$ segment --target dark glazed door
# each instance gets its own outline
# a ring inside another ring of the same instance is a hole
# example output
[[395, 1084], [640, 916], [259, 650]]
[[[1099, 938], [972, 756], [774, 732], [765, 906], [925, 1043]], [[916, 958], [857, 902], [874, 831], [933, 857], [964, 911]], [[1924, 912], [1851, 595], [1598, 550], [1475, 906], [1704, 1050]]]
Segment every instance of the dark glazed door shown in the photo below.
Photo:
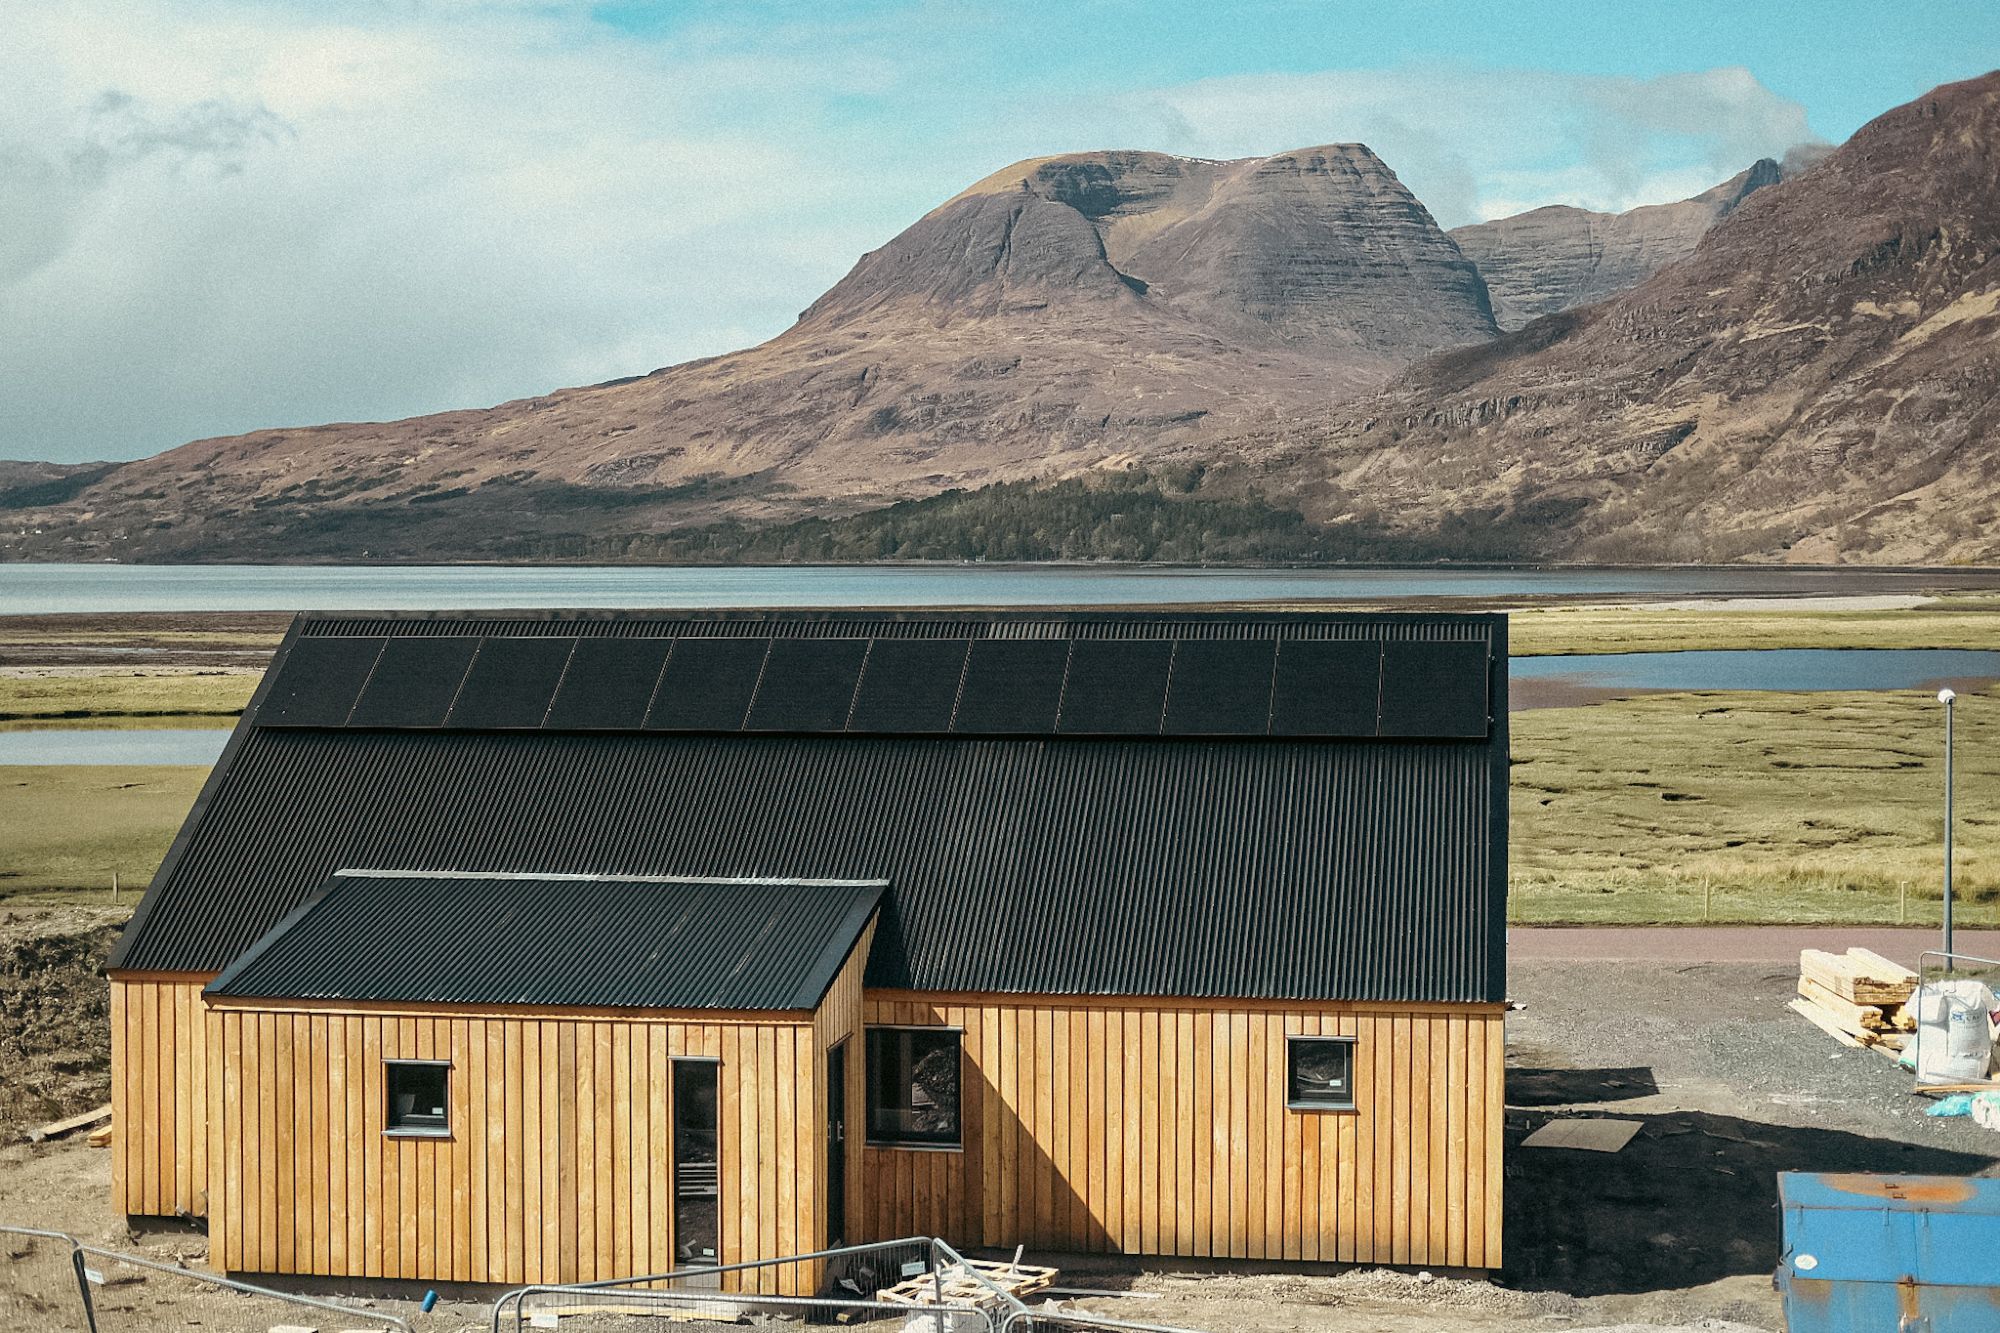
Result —
[[718, 1063], [704, 1060], [676, 1060], [673, 1065], [673, 1163], [675, 1268], [711, 1267], [719, 1263]]
[[827, 1058], [827, 1150], [828, 1176], [827, 1193], [828, 1227], [826, 1245], [830, 1248], [846, 1244], [845, 1156], [847, 1095], [846, 1063], [847, 1043], [844, 1039], [829, 1050]]

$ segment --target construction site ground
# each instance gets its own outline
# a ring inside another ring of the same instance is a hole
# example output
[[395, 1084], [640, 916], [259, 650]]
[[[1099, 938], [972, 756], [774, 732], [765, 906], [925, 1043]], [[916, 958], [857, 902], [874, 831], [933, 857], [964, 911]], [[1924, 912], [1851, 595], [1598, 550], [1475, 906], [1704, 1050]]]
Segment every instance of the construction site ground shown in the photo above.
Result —
[[[1129, 1320], [1223, 1333], [1590, 1330], [1777, 1330], [1783, 1325], [1770, 1279], [1780, 1248], [1774, 1177], [1779, 1170], [2000, 1174], [2000, 1135], [1966, 1120], [1928, 1117], [1906, 1074], [1877, 1054], [1840, 1047], [1788, 1009], [1801, 945], [1837, 943], [1838, 932], [1776, 930], [1745, 941], [1740, 931], [1706, 949], [1698, 932], [1580, 931], [1569, 949], [1558, 931], [1518, 932], [1509, 990], [1527, 1008], [1509, 1017], [1505, 1270], [1488, 1278], [1382, 1270], [1271, 1273], [1246, 1266], [1032, 1254], [1028, 1261], [1060, 1265], [1062, 1287], [1103, 1289], [1104, 1296], [1065, 1298], [1079, 1307]], [[20, 1141], [28, 1122], [103, 1100], [107, 1062], [95, 967], [111, 937], [101, 909], [22, 905], [0, 917], [0, 1086], [11, 1090], [0, 1111], [0, 1221], [70, 1232], [91, 1243], [199, 1266], [206, 1240], [193, 1226], [148, 1222], [135, 1232], [109, 1208], [110, 1154], [76, 1138], [37, 1146]], [[431, 1315], [414, 1315], [421, 1286], [301, 1281], [296, 1290], [367, 1297], [437, 1331], [482, 1328], [493, 1292], [452, 1290]], [[1520, 1147], [1527, 1134], [1555, 1117], [1636, 1119], [1640, 1132], [1618, 1153]], [[216, 1328], [238, 1298], [209, 1296], [173, 1281], [120, 1289], [117, 1300], [156, 1303], [161, 1327], [213, 1313]], [[1896, 957], [1914, 953], [1901, 938], [1873, 943]]]

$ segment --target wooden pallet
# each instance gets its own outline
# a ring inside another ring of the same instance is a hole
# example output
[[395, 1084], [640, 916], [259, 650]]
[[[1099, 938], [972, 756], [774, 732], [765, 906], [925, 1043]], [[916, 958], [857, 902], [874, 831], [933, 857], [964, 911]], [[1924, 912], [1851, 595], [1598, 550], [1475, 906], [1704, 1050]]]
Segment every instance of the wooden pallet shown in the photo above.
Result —
[[887, 1303], [916, 1306], [944, 1305], [983, 1306], [995, 1300], [995, 1286], [1018, 1299], [1050, 1286], [1059, 1272], [1053, 1268], [1015, 1263], [1000, 1263], [972, 1260], [964, 1268], [954, 1264], [944, 1269], [935, 1277], [928, 1275], [910, 1279], [879, 1291], [876, 1299]]

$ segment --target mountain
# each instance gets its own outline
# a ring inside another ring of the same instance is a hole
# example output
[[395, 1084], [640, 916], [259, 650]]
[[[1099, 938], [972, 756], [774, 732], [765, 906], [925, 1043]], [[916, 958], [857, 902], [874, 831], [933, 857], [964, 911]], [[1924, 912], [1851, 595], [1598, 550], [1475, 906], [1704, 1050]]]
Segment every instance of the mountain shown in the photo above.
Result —
[[1449, 235], [1479, 269], [1488, 286], [1497, 323], [1503, 330], [1515, 331], [1537, 317], [1608, 298], [1634, 286], [1662, 268], [1687, 257], [1710, 227], [1735, 210], [1753, 191], [1778, 182], [1784, 176], [1779, 162], [1766, 158], [1727, 181], [1689, 199], [1617, 213], [1597, 212], [1558, 204], [1499, 219], [1452, 229]]
[[500, 406], [391, 423], [272, 431], [193, 444], [132, 464], [0, 477], [0, 554], [17, 558], [796, 558], [908, 554], [1215, 558], [1913, 562], [2000, 559], [2000, 73], [1937, 89], [1874, 120], [1818, 162], [1759, 167], [1693, 201], [1600, 224], [1538, 268], [1487, 259], [1509, 323], [1523, 300], [1580, 300], [1651, 263], [1700, 222], [1691, 249], [1626, 289], [1501, 332], [1479, 269], [1371, 152], [1350, 144], [1222, 163], [1135, 152], [1076, 154], [1017, 163], [945, 202], [859, 263], [779, 337], [747, 351]]
[[1083, 470], [1245, 430], [1272, 416], [1317, 407], [1379, 384], [1419, 355], [1498, 334], [1479, 272], [1369, 149], [1350, 143], [1237, 161], [1204, 161], [1138, 151], [1078, 154], [1025, 161], [976, 183], [867, 256], [780, 336], [760, 346], [623, 381], [407, 421], [280, 430], [199, 442], [115, 469], [64, 505], [0, 521], [0, 544], [37, 555], [190, 558], [367, 554], [506, 554], [616, 527], [650, 530], [728, 515], [755, 519], [860, 507], [955, 486]]
[[1758, 189], [1702, 237], [1689, 257], [1608, 301], [1546, 318], [1486, 345], [1439, 354], [1415, 366], [1386, 391], [1318, 419], [1233, 442], [1228, 451], [1321, 522], [1397, 532], [1409, 544], [1515, 557], [1653, 561], [1762, 559], [1904, 563], [2000, 560], [2000, 150], [2000, 72], [1940, 88], [1877, 118], [1797, 178]]

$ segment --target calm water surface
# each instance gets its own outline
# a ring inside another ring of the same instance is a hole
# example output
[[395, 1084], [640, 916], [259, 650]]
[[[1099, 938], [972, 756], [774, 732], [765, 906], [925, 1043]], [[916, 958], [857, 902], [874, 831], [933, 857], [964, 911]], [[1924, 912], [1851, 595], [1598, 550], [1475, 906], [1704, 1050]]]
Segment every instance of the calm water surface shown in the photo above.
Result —
[[[1811, 649], [1708, 651], [1517, 658], [1511, 661], [1511, 710], [1574, 706], [1648, 692], [1710, 690], [1798, 691], [1931, 689], [1947, 682], [1958, 688], [1982, 688], [2000, 681], [2000, 651]], [[0, 765], [47, 764], [214, 764], [228, 735], [227, 730], [159, 730], [139, 731], [51, 730], [0, 732]]]
[[0, 765], [214, 765], [230, 732], [218, 729], [162, 730], [89, 730], [63, 729], [36, 731], [0, 731]]
[[1742, 567], [1607, 570], [1398, 568], [1226, 570], [994, 566], [722, 568], [393, 566], [161, 566], [0, 564], [0, 615], [88, 612], [756, 606], [927, 606], [1143, 605], [1318, 599], [1350, 602], [1440, 598], [1507, 600], [1533, 596], [1682, 597], [1922, 592], [1939, 588], [2000, 587], [2000, 571], [1824, 571]]

